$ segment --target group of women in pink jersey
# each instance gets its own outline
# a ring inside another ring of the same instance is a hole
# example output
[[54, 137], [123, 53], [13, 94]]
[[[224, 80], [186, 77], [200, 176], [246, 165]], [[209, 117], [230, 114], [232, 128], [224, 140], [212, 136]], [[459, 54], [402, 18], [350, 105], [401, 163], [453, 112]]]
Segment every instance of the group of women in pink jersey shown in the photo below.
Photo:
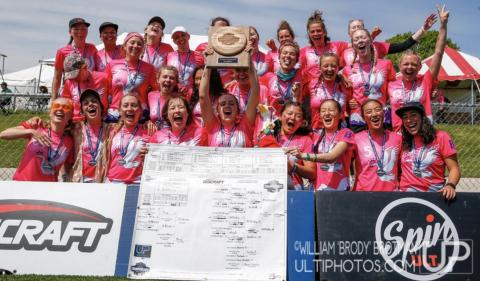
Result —
[[[440, 191], [448, 199], [455, 198], [455, 188], [460, 178], [460, 171], [452, 138], [448, 134], [433, 127], [430, 101], [445, 46], [449, 12], [444, 7], [438, 7], [439, 33], [430, 69], [423, 75], [418, 75], [421, 65], [421, 57], [410, 51], [403, 52], [399, 65], [400, 73], [396, 78], [391, 61], [384, 58], [387, 54], [403, 51], [414, 45], [438, 18], [435, 14], [430, 15], [419, 30], [405, 42], [394, 44], [374, 41], [377, 29], [372, 34], [364, 28], [363, 20], [351, 20], [347, 27], [352, 42], [331, 42], [321, 11], [315, 11], [307, 20], [308, 46], [300, 48], [295, 41], [295, 35], [288, 22], [282, 21], [277, 30], [278, 49], [273, 40], [266, 41], [271, 50], [266, 55], [259, 50], [260, 35], [254, 27], [250, 28], [250, 40], [245, 50], [251, 54], [250, 68], [216, 69], [204, 67], [206, 57], [213, 53], [206, 42], [193, 51], [189, 45], [189, 32], [179, 25], [172, 30], [172, 37], [177, 49], [161, 41], [166, 25], [161, 17], [152, 17], [142, 34], [134, 32], [127, 33], [122, 46], [114, 46], [110, 43], [118, 28], [113, 22], [100, 25], [101, 39], [105, 38], [105, 50], [97, 51], [93, 45], [86, 42], [89, 24], [82, 17], [70, 20], [71, 43], [57, 51], [52, 89], [53, 98], [49, 122], [35, 118], [0, 133], [2, 139], [28, 138], [27, 148], [15, 175], [14, 180], [57, 180], [61, 166], [65, 171], [68, 180], [78, 182], [111, 182], [136, 183], [140, 181], [147, 143], [225, 147], [283, 147], [288, 157], [289, 188], [300, 190], [371, 191]], [[211, 26], [229, 26], [230, 21], [219, 17], [212, 20]], [[67, 80], [61, 92], [59, 86], [63, 72]], [[445, 169], [449, 175], [445, 181]]]

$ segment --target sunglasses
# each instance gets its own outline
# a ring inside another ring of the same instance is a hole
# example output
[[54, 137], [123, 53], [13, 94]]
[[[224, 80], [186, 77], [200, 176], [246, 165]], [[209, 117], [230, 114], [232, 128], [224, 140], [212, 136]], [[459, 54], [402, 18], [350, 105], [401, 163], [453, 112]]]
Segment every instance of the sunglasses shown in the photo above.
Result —
[[53, 104], [52, 102], [51, 110], [54, 111], [61, 110], [65, 112], [68, 112], [72, 110], [73, 106], [70, 104], [66, 104], [58, 103], [54, 102]]

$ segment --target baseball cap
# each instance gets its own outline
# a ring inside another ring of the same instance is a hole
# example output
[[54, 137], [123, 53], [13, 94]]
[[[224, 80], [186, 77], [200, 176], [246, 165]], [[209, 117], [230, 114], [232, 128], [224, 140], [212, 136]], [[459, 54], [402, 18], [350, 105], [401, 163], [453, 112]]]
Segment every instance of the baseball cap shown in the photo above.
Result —
[[118, 25], [114, 23], [110, 22], [103, 22], [99, 27], [99, 32], [101, 33], [104, 28], [109, 27], [113, 27], [117, 33], [118, 29]]
[[85, 19], [81, 18], [74, 18], [69, 21], [69, 28], [72, 28], [74, 25], [79, 24], [85, 24], [88, 28], [90, 25], [90, 23], [86, 22]]
[[189, 34], [188, 33], [188, 32], [186, 28], [182, 26], [177, 26], [172, 30], [171, 35], [172, 36], [177, 32], [181, 32]]
[[402, 118], [403, 113], [409, 110], [414, 110], [418, 111], [421, 115], [425, 115], [425, 110], [423, 105], [419, 102], [407, 102], [401, 107], [395, 111], [396, 115], [401, 118]]
[[71, 53], [65, 58], [64, 63], [64, 67], [65, 79], [75, 79], [78, 75], [80, 71], [81, 68], [86, 64], [86, 60], [80, 55], [77, 53]]
[[152, 24], [154, 22], [159, 22], [162, 27], [162, 29], [165, 29], [165, 22], [162, 18], [158, 16], [155, 16], [153, 17], [149, 20], [148, 25]]

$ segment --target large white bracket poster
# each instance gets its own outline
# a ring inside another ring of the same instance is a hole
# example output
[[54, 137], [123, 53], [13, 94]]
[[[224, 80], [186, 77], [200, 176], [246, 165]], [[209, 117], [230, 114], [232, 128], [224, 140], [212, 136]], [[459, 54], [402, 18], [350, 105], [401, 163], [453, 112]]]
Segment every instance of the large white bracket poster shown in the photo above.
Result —
[[144, 165], [136, 223], [128, 274], [130, 278], [147, 279], [151, 278], [185, 280], [286, 280], [286, 204], [287, 168], [286, 157], [281, 149], [242, 149], [151, 145]]

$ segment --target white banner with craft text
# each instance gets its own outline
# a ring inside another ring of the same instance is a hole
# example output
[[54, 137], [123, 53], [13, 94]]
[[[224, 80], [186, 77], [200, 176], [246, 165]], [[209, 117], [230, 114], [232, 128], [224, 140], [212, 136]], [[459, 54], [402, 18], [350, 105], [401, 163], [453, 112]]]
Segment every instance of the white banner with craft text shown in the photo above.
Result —
[[17, 274], [83, 275], [114, 276], [126, 188], [124, 184], [91, 184], [40, 182], [18, 182], [0, 181], [0, 269]]
[[199, 280], [286, 280], [286, 204], [287, 168], [286, 157], [281, 149], [253, 149], [197, 147], [151, 145], [144, 165], [135, 230], [135, 234], [130, 260], [128, 277], [142, 279]]

